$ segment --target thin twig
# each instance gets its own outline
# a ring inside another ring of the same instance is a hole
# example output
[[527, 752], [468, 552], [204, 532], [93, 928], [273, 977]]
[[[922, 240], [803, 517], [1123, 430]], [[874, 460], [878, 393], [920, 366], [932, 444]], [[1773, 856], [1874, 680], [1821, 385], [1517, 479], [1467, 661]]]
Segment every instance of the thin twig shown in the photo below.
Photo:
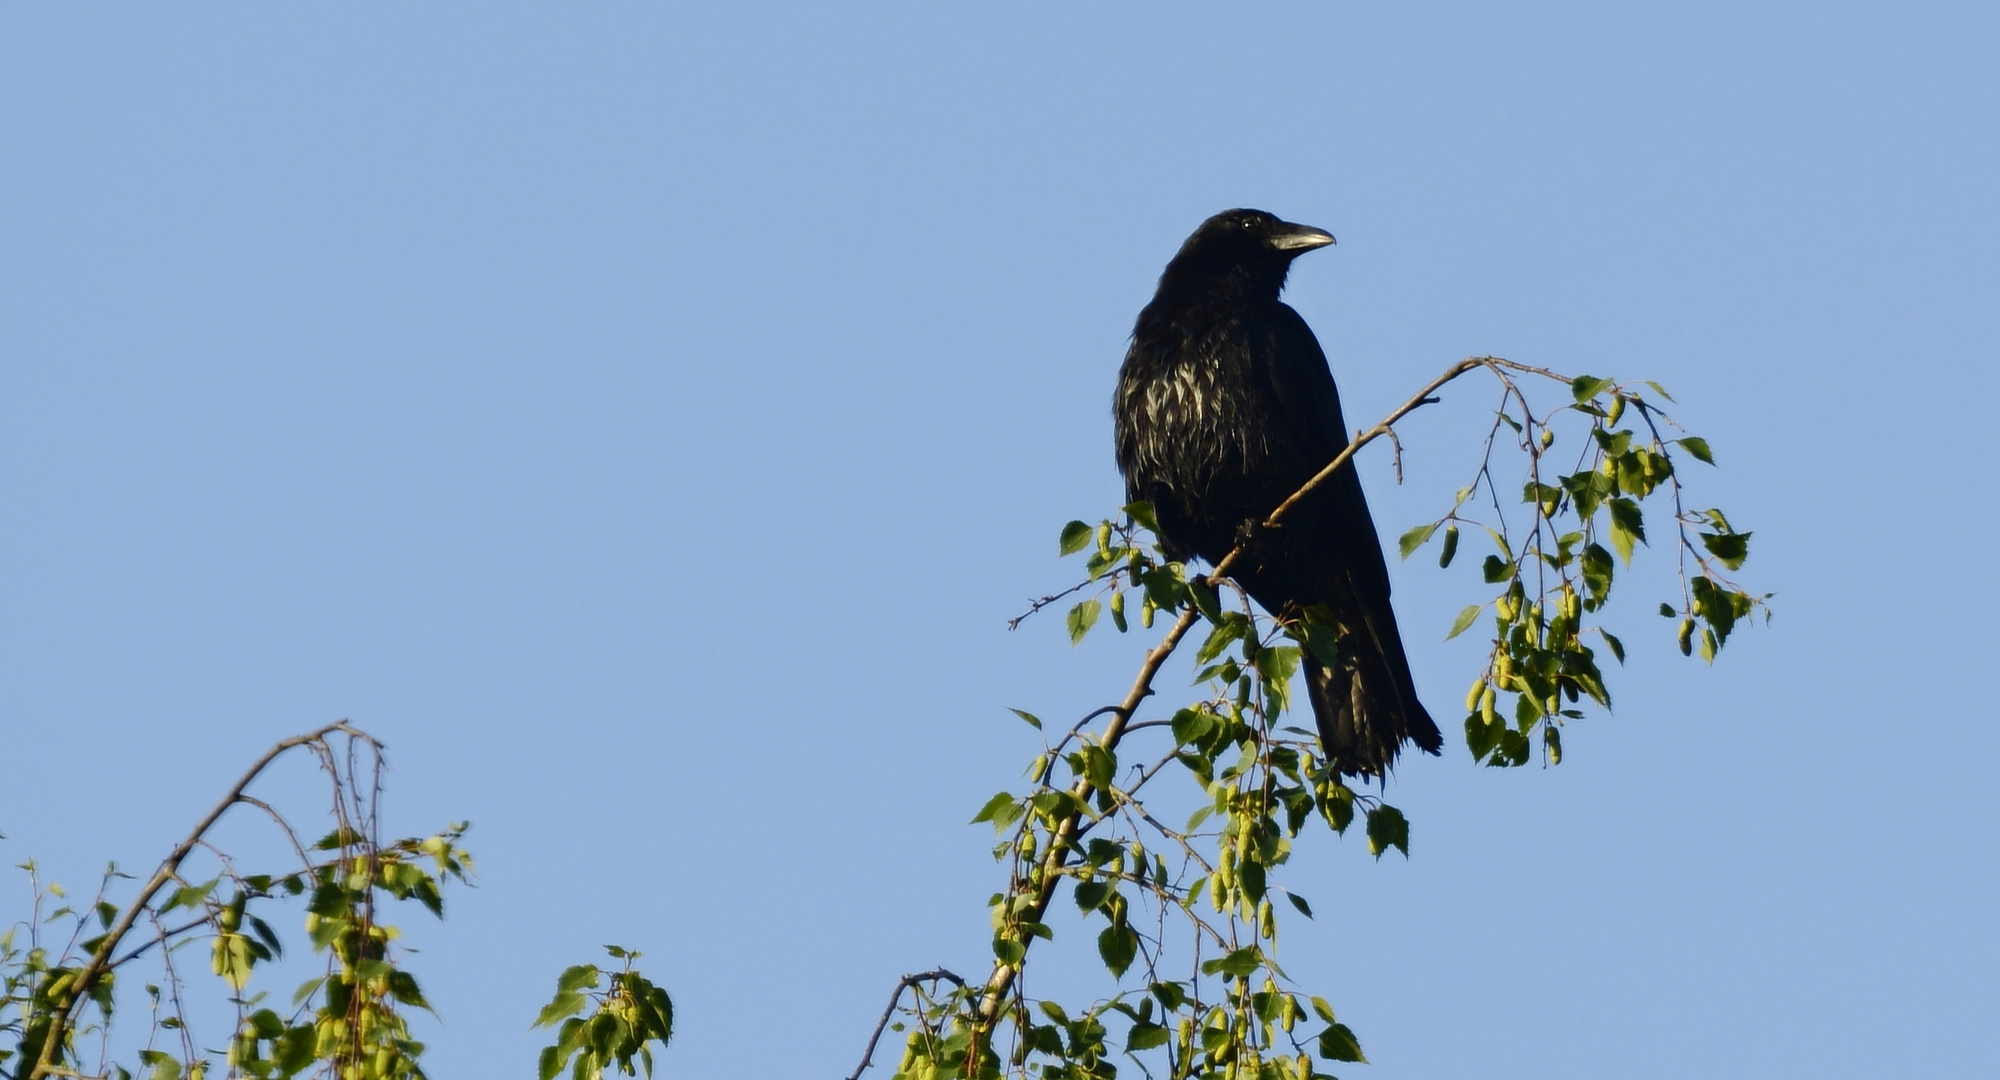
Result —
[[965, 985], [963, 980], [950, 971], [941, 968], [926, 972], [904, 976], [896, 985], [889, 1003], [877, 1024], [869, 1041], [861, 1063], [847, 1080], [858, 1080], [864, 1071], [872, 1065], [872, 1057], [881, 1036], [892, 1018], [904, 992], [923, 982], [949, 981], [962, 989]]
[[1044, 596], [1039, 599], [1031, 601], [1029, 609], [1021, 614], [1008, 620], [1007, 625], [1008, 630], [1013, 631], [1024, 621], [1044, 608], [1067, 596], [1075, 593], [1095, 583], [1096, 579], [1092, 577], [1058, 593]]
[[1124, 706], [1104, 706], [1090, 712], [1076, 722], [1065, 736], [1048, 751], [1048, 761], [1036, 783], [1046, 786], [1050, 780], [1055, 763], [1071, 740], [1081, 733], [1084, 726], [1101, 715], [1120, 713]]
[[112, 954], [160, 889], [177, 876], [180, 864], [201, 843], [205, 835], [228, 810], [239, 802], [247, 788], [275, 759], [295, 747], [322, 742], [328, 735], [338, 731], [373, 742], [372, 738], [342, 720], [306, 734], [279, 741], [245, 772], [223, 799], [215, 805], [186, 838], [167, 857], [125, 911], [116, 925], [108, 932], [51, 1012], [51, 1022], [37, 1061], [27, 1074], [31, 1080], [58, 1074], [55, 1058], [71, 1025], [73, 1013], [108, 968]]
[[[1452, 365], [1374, 426], [1359, 433], [1336, 457], [1272, 511], [1262, 525], [1275, 528], [1292, 509], [1350, 462], [1360, 447], [1391, 433], [1393, 425], [1415, 410], [1440, 400], [1433, 396], [1442, 387], [1474, 369], [1519, 371], [1561, 380], [1555, 372], [1488, 356], [1470, 357]], [[1190, 606], [1183, 612], [1158, 645], [1147, 653], [1126, 699], [1098, 740], [1106, 751], [1115, 750], [1138, 706], [1150, 695], [1153, 678], [1192, 627], [1200, 613]], [[1077, 837], [1081, 814], [1073, 811], [1060, 822], [1046, 852], [1032, 904], [1024, 914], [1024, 921], [1041, 922], [1061, 880], [1061, 870]], [[979, 998], [974, 1043], [976, 1054], [979, 1041], [997, 1020], [1025, 959], [1012, 963], [998, 962]], [[1244, 553], [1240, 544], [1217, 563], [1209, 576], [1211, 583], [1227, 577]], [[1081, 777], [1071, 790], [1079, 805], [1086, 805], [1096, 788]], [[1021, 943], [1024, 950], [1032, 944], [1028, 939]]]

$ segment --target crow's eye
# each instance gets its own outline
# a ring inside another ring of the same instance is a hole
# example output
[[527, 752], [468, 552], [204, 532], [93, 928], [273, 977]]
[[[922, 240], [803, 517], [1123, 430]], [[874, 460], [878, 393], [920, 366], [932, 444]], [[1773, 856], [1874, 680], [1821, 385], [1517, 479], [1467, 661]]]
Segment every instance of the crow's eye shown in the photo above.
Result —
[[1241, 223], [1242, 227], [1247, 230], [1255, 228], [1255, 222], [1251, 219], [1244, 219]]

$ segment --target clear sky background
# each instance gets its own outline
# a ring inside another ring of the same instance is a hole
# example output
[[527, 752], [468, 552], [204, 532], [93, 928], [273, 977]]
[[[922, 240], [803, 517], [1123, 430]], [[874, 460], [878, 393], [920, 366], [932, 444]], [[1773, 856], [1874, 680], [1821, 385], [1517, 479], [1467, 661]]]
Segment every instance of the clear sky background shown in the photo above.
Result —
[[[2000, 338], [2000, 15], [1991, 4], [732, 5], [703, 12], [632, 5], [10, 5], [0, 12], [0, 818], [7, 863], [34, 855], [76, 885], [109, 859], [146, 866], [275, 738], [348, 716], [391, 744], [390, 828], [413, 834], [465, 817], [484, 873], [442, 925], [409, 927], [442, 1022], [425, 1026], [435, 1077], [527, 1075], [537, 1041], [525, 1028], [561, 969], [614, 940], [641, 949], [682, 1010], [665, 1075], [845, 1076], [895, 977], [935, 965], [984, 970], [989, 833], [963, 824], [1039, 745], [1003, 706], [1073, 717], [1123, 691], [1137, 642], [1066, 643], [1055, 618], [1003, 629], [1025, 598], [1069, 583], [1056, 530], [1119, 502], [1107, 406], [1124, 341], [1164, 262], [1203, 216], [1243, 204], [1330, 229], [1341, 242], [1300, 262], [1287, 295], [1320, 333], [1358, 425], [1467, 353], [1665, 383], [1722, 467], [1691, 475], [1755, 537], [1746, 582], [1776, 592], [1777, 621], [1742, 633], [1711, 670], [1673, 653], [1667, 574], [1625, 582], [1611, 622], [1632, 650], [1615, 714], [1573, 727], [1559, 769], [1475, 768], [1460, 742], [1402, 768], [1389, 794], [1414, 820], [1412, 857], [1371, 861], [1358, 837], [1305, 843], [1290, 873], [1320, 918], [1287, 930], [1287, 968], [1329, 993], [1374, 1060], [1359, 1077], [2000, 1076], [1996, 839], [1994, 349]], [[1360, 467], [1386, 533], [1436, 516], [1469, 469], [1487, 393], [1459, 393], [1406, 426], [1407, 484], [1371, 449]], [[1480, 645], [1442, 635], [1479, 586], [1466, 558], [1391, 566], [1421, 688], [1451, 733]]]

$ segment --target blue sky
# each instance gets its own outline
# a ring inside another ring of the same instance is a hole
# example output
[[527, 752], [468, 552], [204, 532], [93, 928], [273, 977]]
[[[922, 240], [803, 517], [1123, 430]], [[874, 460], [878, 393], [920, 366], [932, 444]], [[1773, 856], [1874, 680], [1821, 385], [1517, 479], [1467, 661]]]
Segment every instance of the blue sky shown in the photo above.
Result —
[[[1004, 706], [1078, 715], [1123, 690], [1137, 642], [1066, 644], [1055, 621], [1004, 631], [1023, 599], [1068, 583], [1055, 531], [1117, 504], [1107, 403], [1124, 340], [1164, 261], [1201, 217], [1243, 204], [1330, 229], [1341, 244], [1300, 262], [1287, 296], [1319, 331], [1358, 425], [1467, 353], [1665, 383], [1721, 463], [1700, 492], [1756, 534], [1747, 580], [1777, 593], [1777, 621], [1739, 636], [1712, 670], [1680, 659], [1641, 582], [1611, 612], [1634, 657], [1613, 683], [1620, 709], [1569, 732], [1560, 769], [1482, 770], [1459, 745], [1402, 769], [1389, 794], [1414, 820], [1412, 858], [1372, 862], [1357, 839], [1307, 843], [1290, 871], [1321, 915], [1287, 934], [1288, 968], [1328, 991], [1375, 1061], [1361, 1077], [1992, 1076], [1999, 958], [1990, 647], [1996, 632], [1990, 425], [2000, 301], [2000, 18], [1989, 5], [865, 5], [732, 5], [707, 12], [636, 6], [12, 6], [0, 13], [0, 470], [0, 852], [84, 881], [106, 860], [149, 864], [270, 741], [345, 715], [392, 746], [391, 828], [412, 833], [468, 817], [484, 875], [440, 927], [411, 927], [442, 1023], [428, 1029], [435, 1076], [525, 1074], [536, 1044], [525, 1028], [559, 969], [612, 940], [640, 948], [682, 1009], [666, 1075], [845, 1075], [896, 976], [935, 965], [979, 970], [996, 871], [968, 817], [1036, 748]], [[1361, 469], [1385, 532], [1434, 517], [1463, 479], [1485, 395], [1460, 395], [1406, 426], [1406, 484], [1371, 450]], [[1464, 560], [1391, 567], [1420, 687], [1445, 718], [1476, 671], [1478, 643], [1441, 638], [1478, 585]]]

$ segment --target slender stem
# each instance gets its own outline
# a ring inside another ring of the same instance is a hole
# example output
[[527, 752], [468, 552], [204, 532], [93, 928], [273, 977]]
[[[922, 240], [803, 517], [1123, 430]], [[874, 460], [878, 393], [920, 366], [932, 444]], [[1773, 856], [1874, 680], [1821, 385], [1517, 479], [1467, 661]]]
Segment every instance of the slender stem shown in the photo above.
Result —
[[202, 841], [207, 831], [232, 807], [242, 800], [246, 789], [276, 758], [299, 746], [322, 742], [328, 734], [339, 732], [374, 741], [342, 720], [312, 732], [280, 741], [256, 761], [163, 862], [104, 938], [51, 1012], [51, 1022], [38, 1059], [28, 1074], [30, 1080], [70, 1073], [56, 1064], [56, 1057], [72, 1022], [72, 1013], [89, 997], [90, 991], [108, 969], [117, 946], [131, 930], [159, 890], [177, 877], [180, 864]]
[[[1360, 447], [1391, 433], [1392, 426], [1412, 412], [1437, 400], [1431, 395], [1450, 382], [1475, 369], [1509, 369], [1560, 379], [1554, 372], [1483, 355], [1457, 361], [1373, 427], [1357, 433], [1354, 439], [1330, 462], [1269, 514], [1264, 525], [1274, 526], [1300, 502], [1350, 462]], [[1185, 609], [1158, 645], [1147, 653], [1129, 692], [1098, 739], [1107, 752], [1116, 748], [1141, 702], [1152, 693], [1152, 680], [1200, 617], [1193, 607]], [[1081, 814], [1073, 811], [1059, 822], [1035, 880], [1034, 899], [1025, 917], [1040, 923], [1062, 879], [1061, 871], [1078, 834]], [[1005, 1000], [1026, 958], [1012, 964], [998, 961], [979, 999], [974, 1038], [975, 1050], [1001, 1015]], [[1211, 581], [1226, 577], [1243, 553], [1240, 546], [1231, 550], [1212, 570]], [[1086, 779], [1079, 779], [1071, 791], [1079, 804], [1087, 803], [1096, 790]], [[1021, 943], [1023, 951], [1032, 944], [1029, 938]]]
[[948, 981], [962, 988], [964, 981], [949, 970], [939, 969], [905, 976], [896, 984], [890, 1000], [872, 1034], [861, 1062], [848, 1080], [858, 1080], [862, 1073], [872, 1065], [872, 1057], [880, 1038], [894, 1014], [904, 992], [924, 982]]

